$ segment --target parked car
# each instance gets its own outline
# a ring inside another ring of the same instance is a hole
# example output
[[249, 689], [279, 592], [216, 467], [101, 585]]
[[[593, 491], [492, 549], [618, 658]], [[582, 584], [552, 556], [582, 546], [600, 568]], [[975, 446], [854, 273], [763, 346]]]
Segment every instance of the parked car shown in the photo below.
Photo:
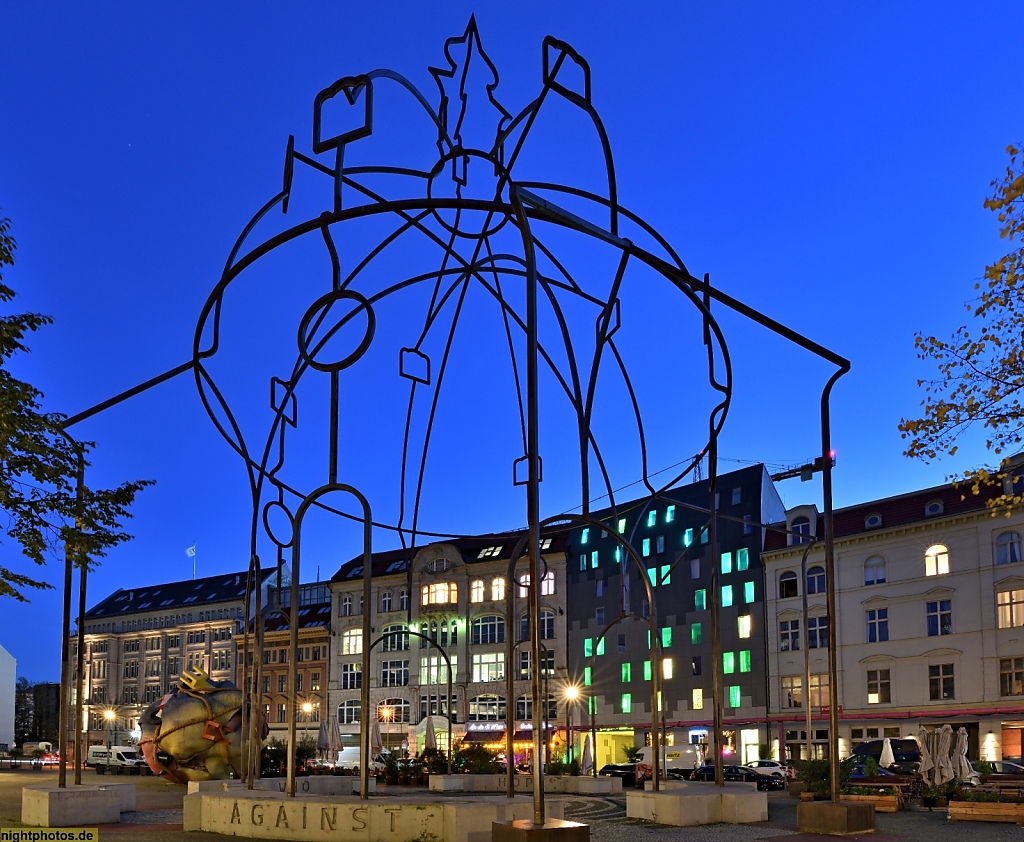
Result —
[[795, 778], [795, 769], [792, 767], [774, 760], [764, 759], [759, 759], [746, 764], [749, 767], [765, 773], [791, 780]]
[[[723, 776], [726, 781], [755, 782], [758, 790], [783, 789], [786, 781], [780, 777], [765, 773], [746, 766], [726, 765], [723, 768]], [[715, 781], [715, 767], [711, 765], [705, 765], [696, 769], [691, 773], [690, 780], [699, 781]]]
[[625, 764], [608, 764], [602, 767], [598, 773], [601, 776], [619, 777], [623, 782], [632, 784], [636, 782], [636, 769], [635, 765], [631, 763]]
[[884, 777], [901, 778], [905, 777], [909, 778], [911, 776], [905, 776], [899, 775], [879, 767], [873, 775], [869, 776], [866, 771], [866, 759], [859, 759], [852, 767], [850, 782], [855, 783], [860, 780], [868, 778], [874, 779], [880, 777]]
[[[914, 774], [918, 772], [921, 761], [921, 753], [919, 744], [913, 739], [903, 739], [891, 738], [890, 743], [894, 757], [894, 763], [888, 770], [904, 774]], [[852, 756], [873, 757], [876, 762], [880, 761], [883, 745], [883, 740], [872, 740], [853, 747]]]
[[983, 777], [1000, 776], [1007, 776], [1020, 777], [1024, 778], [1024, 765], [1019, 764], [1011, 761], [999, 760], [1001, 761], [989, 761], [988, 765], [991, 769], [990, 774]]

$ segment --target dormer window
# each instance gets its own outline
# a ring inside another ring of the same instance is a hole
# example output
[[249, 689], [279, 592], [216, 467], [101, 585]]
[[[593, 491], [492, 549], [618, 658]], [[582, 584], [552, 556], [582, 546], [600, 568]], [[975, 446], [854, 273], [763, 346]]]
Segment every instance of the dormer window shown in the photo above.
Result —
[[798, 517], [791, 522], [790, 529], [790, 545], [809, 543], [811, 530], [809, 517]]
[[880, 513], [874, 512], [866, 515], [864, 522], [865, 529], [876, 529], [882, 526], [882, 517]]
[[480, 550], [478, 557], [479, 559], [490, 558], [494, 558], [500, 555], [502, 547], [500, 544], [495, 546], [487, 547]]
[[927, 503], [925, 507], [925, 517], [934, 517], [943, 514], [944, 510], [944, 503], [940, 500], [932, 500]]
[[426, 572], [431, 573], [440, 573], [448, 571], [453, 566], [450, 560], [444, 557], [437, 557], [426, 564]]

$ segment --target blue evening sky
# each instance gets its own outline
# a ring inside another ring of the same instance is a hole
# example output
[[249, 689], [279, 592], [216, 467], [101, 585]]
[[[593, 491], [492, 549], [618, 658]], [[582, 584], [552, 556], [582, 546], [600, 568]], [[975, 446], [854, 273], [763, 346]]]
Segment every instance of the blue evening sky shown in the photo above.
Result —
[[[834, 393], [835, 501], [840, 506], [924, 487], [986, 457], [975, 440], [956, 460], [927, 465], [906, 461], [896, 423], [919, 408], [916, 380], [932, 372], [914, 357], [914, 330], [946, 335], [967, 317], [962, 305], [985, 266], [1006, 250], [982, 201], [1006, 164], [1005, 146], [1021, 139], [1024, 92], [1017, 76], [1024, 4], [981, 2], [596, 3], [175, 3], [6, 3], [0, 10], [0, 204], [18, 241], [17, 266], [5, 273], [20, 306], [51, 314], [57, 323], [37, 334], [16, 369], [46, 393], [46, 408], [71, 415], [189, 359], [198, 317], [240, 231], [255, 211], [279, 190], [287, 135], [310, 154], [313, 97], [340, 77], [388, 66], [405, 76], [436, 103], [437, 91], [426, 67], [442, 63], [444, 38], [460, 34], [475, 10], [484, 45], [500, 74], [498, 99], [516, 114], [540, 91], [542, 38], [549, 33], [571, 44], [591, 65], [593, 96], [613, 149], [620, 201], [662, 233], [691, 271], [853, 361]], [[75, 434], [96, 442], [88, 482], [97, 486], [135, 477], [157, 480], [133, 509], [135, 541], [111, 553], [90, 580], [90, 606], [114, 590], [192, 576], [185, 548], [196, 544], [199, 576], [243, 569], [247, 562], [249, 504], [244, 470], [204, 413], [192, 377], [185, 376], [79, 426]], [[817, 454], [817, 394], [832, 369], [723, 313], [735, 367], [736, 395], [721, 444], [722, 471], [751, 462], [794, 465]], [[521, 491], [490, 495], [490, 477], [509, 478], [509, 454], [488, 441], [505, 435], [514, 410], [489, 370], [470, 353], [452, 371], [453, 392], [437, 438], [451, 452], [431, 465], [425, 495], [438, 490], [426, 528], [489, 532], [525, 523]], [[634, 334], [622, 333], [662, 436], [650, 455], [654, 470], [684, 459], [702, 447], [704, 361], [698, 323], [653, 303], [649, 313], [628, 310]], [[266, 401], [272, 332], [294, 341], [295, 321], [286, 301], [321, 258], [302, 248], [254, 273], [250, 297], [233, 312], [241, 340], [225, 352], [217, 382], [260, 408]], [[380, 371], [355, 381], [342, 426], [361, 439], [343, 455], [343, 474], [371, 494], [395, 462], [372, 436], [394, 434], [396, 417]], [[57, 680], [60, 597], [55, 589], [0, 610], [0, 641], [32, 680]], [[536, 173], [601, 192], [594, 142], [569, 110], [554, 111], [528, 158]], [[394, 97], [381, 96], [362, 160], [428, 166], [437, 150]], [[317, 522], [305, 553], [301, 579], [327, 578], [357, 551], [354, 533]], [[635, 449], [611, 402], [601, 432], [618, 488], [637, 478]], [[561, 439], [545, 438], [545, 513], [572, 508], [572, 482], [560, 484]], [[818, 485], [791, 481], [779, 487], [787, 505], [819, 499]], [[329, 188], [312, 184], [300, 213], [309, 218], [330, 205]], [[482, 320], [466, 328], [473, 342], [486, 342], [494, 332]], [[5, 565], [18, 567], [16, 547], [0, 546]], [[44, 575], [58, 585], [62, 570], [55, 560]], [[419, 309], [390, 313], [423, 324]], [[381, 533], [376, 546], [392, 549], [396, 539]], [[580, 257], [579, 270], [602, 272]]]

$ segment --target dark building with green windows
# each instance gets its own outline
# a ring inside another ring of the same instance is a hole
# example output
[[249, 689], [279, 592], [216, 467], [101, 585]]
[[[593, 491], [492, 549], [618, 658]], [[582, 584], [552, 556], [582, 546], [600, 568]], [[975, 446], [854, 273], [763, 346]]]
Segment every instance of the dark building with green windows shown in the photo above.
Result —
[[[662, 644], [663, 708], [653, 719], [658, 728], [664, 724], [670, 758], [673, 745], [713, 745], [711, 590], [713, 573], [721, 596], [720, 624], [723, 678], [725, 749], [743, 762], [757, 758], [758, 744], [768, 742], [768, 695], [764, 578], [760, 555], [766, 534], [763, 525], [785, 520], [785, 509], [764, 466], [759, 464], [718, 476], [716, 501], [711, 500], [708, 480], [674, 488], [655, 498], [644, 498], [593, 513], [604, 526], [575, 527], [567, 541], [568, 685], [578, 689], [572, 728], [587, 729], [593, 713], [597, 728], [596, 764], [624, 761], [621, 746], [649, 743], [652, 723], [652, 652], [649, 620], [651, 608], [642, 575], [648, 575], [653, 587], [657, 633]], [[629, 558], [618, 537], [631, 545], [641, 565]], [[712, 509], [717, 513], [714, 548], [709, 528]]]

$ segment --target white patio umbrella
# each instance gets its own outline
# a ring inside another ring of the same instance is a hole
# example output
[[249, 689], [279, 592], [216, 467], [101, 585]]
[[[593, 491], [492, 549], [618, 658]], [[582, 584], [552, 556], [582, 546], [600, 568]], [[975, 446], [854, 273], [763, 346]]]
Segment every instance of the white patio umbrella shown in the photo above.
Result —
[[591, 735], [587, 733], [583, 746], [580, 770], [583, 775], [589, 774], [593, 770], [594, 766], [593, 750], [591, 743]]
[[383, 749], [383, 744], [380, 733], [379, 722], [375, 715], [371, 719], [370, 734], [370, 760], [380, 754]]
[[961, 726], [957, 731], [957, 737], [955, 749], [953, 753], [953, 762], [957, 780], [965, 780], [970, 776], [971, 768], [967, 758], [968, 744], [968, 736], [965, 727]]
[[947, 723], [939, 729], [935, 754], [938, 767], [936, 783], [940, 785], [954, 779], [956, 775], [951, 761], [952, 733], [952, 727]]
[[424, 749], [437, 749], [436, 735], [432, 719], [432, 716], [428, 715], [425, 726], [424, 741]]
[[919, 731], [918, 738], [921, 754], [921, 760], [919, 770], [926, 785], [934, 785], [934, 776], [935, 764], [930, 744], [932, 740], [931, 734], [922, 726]]
[[887, 769], [895, 764], [895, 759], [890, 738], [884, 738], [880, 757], [879, 764], [882, 768]]

